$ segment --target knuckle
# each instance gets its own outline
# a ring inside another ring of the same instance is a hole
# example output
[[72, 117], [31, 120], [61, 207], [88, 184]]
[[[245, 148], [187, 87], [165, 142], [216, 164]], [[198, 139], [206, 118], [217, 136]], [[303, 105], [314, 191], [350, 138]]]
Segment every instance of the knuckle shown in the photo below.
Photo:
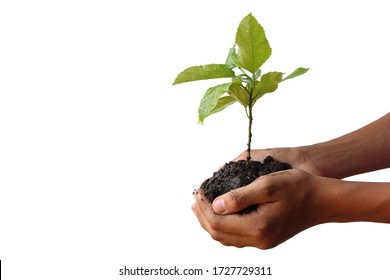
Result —
[[215, 231], [213, 231], [209, 232], [210, 235], [213, 240], [218, 241], [222, 243], [221, 239], [221, 235], [220, 233]]
[[271, 219], [267, 221], [266, 221], [263, 227], [259, 228], [256, 233], [254, 233], [255, 238], [256, 238], [258, 246], [257, 247], [264, 250], [269, 249], [274, 247], [278, 244], [277, 243], [275, 239], [278, 235], [278, 231], [276, 225], [276, 219]]
[[257, 235], [257, 247], [260, 249], [265, 250], [270, 249], [276, 246], [277, 245], [273, 240], [272, 236], [269, 236], [269, 234], [262, 231], [259, 231]]
[[217, 232], [220, 231], [221, 226], [219, 221], [218, 221], [214, 219], [213, 219], [209, 221], [209, 225], [211, 229], [213, 232]]
[[261, 242], [258, 246], [259, 249], [263, 250], [267, 250], [275, 247], [277, 245], [272, 242], [266, 241], [263, 242]]

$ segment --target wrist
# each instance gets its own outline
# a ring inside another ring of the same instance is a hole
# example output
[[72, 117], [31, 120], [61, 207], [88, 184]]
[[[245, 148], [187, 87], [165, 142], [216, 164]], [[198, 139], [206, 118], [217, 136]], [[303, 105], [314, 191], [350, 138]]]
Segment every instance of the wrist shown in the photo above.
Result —
[[390, 183], [376, 183], [358, 182], [346, 181], [335, 179], [321, 177], [322, 181], [322, 186], [319, 190], [318, 201], [318, 209], [321, 209], [319, 223], [337, 222], [341, 223], [350, 222], [373, 222], [390, 223]]
[[304, 170], [309, 173], [314, 175], [321, 176], [325, 176], [323, 170], [320, 169], [321, 165], [319, 165], [321, 157], [320, 158], [320, 153], [318, 153], [319, 150], [314, 146], [316, 145], [309, 145], [307, 146], [303, 146], [295, 148], [294, 147], [295, 153], [294, 157], [295, 156], [298, 160], [298, 164], [297, 168]]
[[302, 148], [303, 153], [305, 153], [307, 158], [308, 164], [311, 164], [316, 172], [315, 174], [321, 176], [325, 177], [341, 179], [349, 176], [354, 175], [353, 169], [355, 164], [352, 161], [356, 158], [355, 154], [359, 149], [359, 144], [344, 138], [343, 141], [334, 141], [332, 140], [327, 142], [319, 143], [303, 147]]
[[342, 190], [342, 186], [343, 181], [336, 179], [318, 176], [313, 176], [313, 180], [311, 184], [312, 188], [312, 195], [310, 200], [310, 204], [309, 208], [312, 216], [313, 225], [322, 224], [331, 222], [335, 222], [339, 216], [339, 210], [338, 204], [341, 201], [340, 192]]

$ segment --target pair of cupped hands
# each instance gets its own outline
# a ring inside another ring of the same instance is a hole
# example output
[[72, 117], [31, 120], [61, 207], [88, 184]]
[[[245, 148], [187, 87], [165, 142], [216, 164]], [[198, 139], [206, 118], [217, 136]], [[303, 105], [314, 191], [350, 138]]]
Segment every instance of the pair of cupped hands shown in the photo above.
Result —
[[[268, 154], [277, 160], [290, 163], [293, 169], [273, 173], [259, 178], [249, 185], [229, 192], [217, 198], [211, 204], [200, 188], [194, 191], [195, 202], [191, 207], [202, 227], [210, 234], [213, 239], [218, 241], [224, 245], [240, 247], [250, 246], [265, 249], [273, 248], [300, 232], [315, 225], [327, 222], [328, 215], [325, 211], [329, 196], [327, 191], [335, 179], [322, 177], [314, 162], [300, 148], [278, 148], [274, 149], [251, 150], [252, 160], [263, 161]], [[258, 204], [256, 209], [247, 214], [236, 213], [249, 206]], [[246, 159], [246, 151], [233, 160]]]

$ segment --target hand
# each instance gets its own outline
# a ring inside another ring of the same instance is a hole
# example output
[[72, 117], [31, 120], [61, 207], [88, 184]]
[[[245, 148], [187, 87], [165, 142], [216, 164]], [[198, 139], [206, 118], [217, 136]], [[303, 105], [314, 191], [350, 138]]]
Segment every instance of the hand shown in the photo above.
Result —
[[[251, 150], [251, 159], [254, 160], [263, 162], [267, 156], [271, 156], [275, 159], [282, 162], [287, 162], [295, 168], [303, 170], [311, 174], [317, 175], [321, 175], [321, 173], [318, 169], [313, 161], [308, 154], [308, 150], [312, 147], [308, 146], [301, 146], [303, 147], [287, 148], [259, 149]], [[245, 151], [232, 161], [245, 160], [247, 156], [247, 152]]]
[[[278, 172], [261, 177], [246, 187], [240, 188], [223, 195], [218, 198], [211, 204], [200, 189], [195, 192], [195, 204], [191, 207], [203, 228], [210, 234], [212, 238], [226, 245], [240, 247], [250, 246], [262, 249], [268, 249], [274, 247], [309, 227], [325, 222], [327, 214], [322, 212], [327, 208], [323, 200], [327, 197], [323, 193], [330, 179], [333, 183], [338, 180], [315, 176], [298, 169]], [[254, 204], [259, 204], [258, 208], [248, 214], [236, 214], [234, 213]]]

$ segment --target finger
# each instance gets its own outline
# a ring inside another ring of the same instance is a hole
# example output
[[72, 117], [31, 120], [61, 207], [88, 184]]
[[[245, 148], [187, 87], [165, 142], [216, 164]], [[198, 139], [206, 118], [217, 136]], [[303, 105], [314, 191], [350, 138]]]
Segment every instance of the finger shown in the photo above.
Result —
[[256, 247], [260, 249], [268, 249], [274, 247], [278, 244], [278, 233], [273, 225], [275, 225], [275, 219], [269, 217], [267, 207], [272, 206], [268, 204], [261, 206], [256, 210], [244, 215], [237, 214], [223, 215], [218, 215], [213, 211], [210, 203], [207, 198], [202, 198], [203, 192], [199, 191], [195, 196], [196, 203], [192, 207], [194, 212], [197, 217], [200, 224], [210, 235], [213, 239], [218, 241], [224, 245], [229, 246], [244, 247], [249, 246]]
[[[196, 203], [195, 208], [199, 221], [204, 229], [209, 232], [213, 236], [219, 233], [230, 233], [236, 235], [241, 235], [245, 236], [250, 235], [256, 235], [258, 225], [261, 224], [259, 217], [253, 217], [253, 215], [259, 215], [259, 213], [255, 211], [252, 213], [244, 215], [239, 214], [223, 215], [216, 214], [212, 208], [212, 206], [208, 199], [205, 197], [202, 191], [198, 191], [195, 195], [195, 199]], [[257, 226], [253, 226], [253, 221], [257, 222]]]
[[246, 186], [236, 189], [216, 198], [213, 202], [212, 206], [214, 211], [219, 214], [229, 214], [238, 212], [250, 206], [262, 203], [268, 203], [277, 201], [283, 198], [282, 192], [280, 190], [281, 186], [280, 182], [282, 181], [272, 174], [273, 175], [267, 175], [259, 178], [250, 184]]
[[248, 246], [256, 246], [256, 241], [253, 237], [239, 234], [236, 234], [215, 230], [212, 228], [207, 218], [199, 208], [199, 205], [195, 204], [191, 207], [203, 229], [207, 231], [211, 237], [213, 239], [217, 241], [226, 246], [233, 246], [241, 248]]
[[[210, 223], [209, 218], [200, 209], [198, 204], [194, 204], [192, 207], [195, 214], [198, 220], [201, 225], [210, 235], [213, 239], [217, 241], [226, 246], [234, 246], [240, 248], [249, 246], [254, 247], [261, 249], [268, 249], [276, 246], [279, 242], [275, 242], [273, 234], [266, 233], [266, 230], [260, 231], [253, 231], [251, 230], [249, 236], [247, 231], [242, 233], [244, 234], [225, 232], [226, 227], [226, 223], [222, 223], [216, 231], [213, 227], [217, 226], [217, 223]], [[233, 231], [238, 232], [244, 231], [242, 225], [237, 227], [237, 223], [235, 222], [229, 225], [233, 225]], [[230, 215], [225, 216], [225, 220], [227, 216], [232, 216]], [[216, 214], [215, 217], [219, 217]]]

